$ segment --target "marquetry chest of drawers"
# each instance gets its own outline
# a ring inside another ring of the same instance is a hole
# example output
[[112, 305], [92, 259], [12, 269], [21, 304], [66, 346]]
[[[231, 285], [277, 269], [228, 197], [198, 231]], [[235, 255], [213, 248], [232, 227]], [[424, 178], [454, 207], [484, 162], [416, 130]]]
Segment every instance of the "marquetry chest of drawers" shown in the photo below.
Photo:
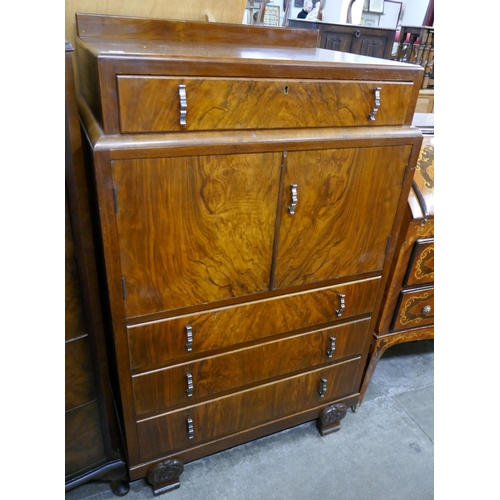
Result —
[[131, 480], [147, 477], [156, 494], [177, 487], [184, 462], [314, 419], [322, 435], [338, 429], [348, 407], [356, 405], [377, 311], [379, 307], [423, 136], [411, 123], [422, 79], [422, 69], [409, 65], [319, 49], [314, 31], [77, 14], [77, 45], [82, 94], [80, 112], [88, 138], [89, 168], [95, 182], [95, 215], [102, 248], [103, 271], [116, 364], [116, 393], [127, 443], [127, 459]]
[[361, 390], [360, 403], [363, 398], [379, 360], [388, 348], [399, 343], [430, 339], [434, 339], [434, 141], [433, 114], [416, 113], [414, 123], [423, 130], [424, 137], [408, 200], [402, 227], [380, 312], [380, 316], [375, 328], [367, 366]]

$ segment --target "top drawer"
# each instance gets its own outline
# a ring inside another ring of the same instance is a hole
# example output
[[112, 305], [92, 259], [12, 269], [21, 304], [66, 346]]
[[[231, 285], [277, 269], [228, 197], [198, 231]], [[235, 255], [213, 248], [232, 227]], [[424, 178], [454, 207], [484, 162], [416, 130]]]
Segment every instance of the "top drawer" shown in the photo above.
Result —
[[126, 133], [246, 129], [295, 128], [379, 125], [403, 125], [405, 119], [413, 86], [413, 82], [399, 82], [320, 80], [212, 78], [182, 78], [139, 76], [117, 76], [120, 131]]

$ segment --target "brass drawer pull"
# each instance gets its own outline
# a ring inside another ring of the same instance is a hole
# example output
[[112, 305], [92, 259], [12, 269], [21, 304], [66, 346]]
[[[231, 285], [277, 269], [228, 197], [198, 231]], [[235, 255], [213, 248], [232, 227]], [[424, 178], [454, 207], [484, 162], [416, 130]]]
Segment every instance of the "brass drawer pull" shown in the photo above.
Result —
[[192, 397], [193, 395], [194, 386], [193, 385], [193, 379], [192, 374], [188, 373], [187, 372], [186, 378], [187, 376], [187, 395], [188, 397]]
[[194, 437], [194, 428], [193, 421], [191, 418], [187, 418], [188, 437], [188, 439], [193, 439]]
[[188, 325], [185, 327], [187, 339], [186, 348], [187, 352], [192, 351], [193, 336], [192, 327]]
[[186, 125], [187, 106], [186, 87], [186, 86], [182, 84], [178, 87], [180, 102], [180, 117], [179, 121], [180, 125]]
[[330, 341], [330, 350], [327, 350], [327, 354], [329, 358], [332, 358], [334, 351], [335, 353], [336, 345], [336, 338], [331, 336], [329, 337]]
[[381, 104], [380, 97], [380, 95], [381, 87], [377, 87], [373, 90], [375, 97], [375, 105], [371, 114], [369, 115], [368, 116], [370, 120], [375, 121], [375, 116], [377, 113]]
[[338, 293], [338, 295], [340, 302], [340, 308], [335, 311], [337, 316], [340, 317], [345, 308], [345, 294]]
[[298, 201], [297, 188], [298, 184], [292, 184], [290, 185], [291, 191], [291, 196], [292, 202], [290, 206], [289, 205], [288, 210], [290, 214], [294, 214], [295, 213], [295, 209]]
[[327, 389], [326, 385], [327, 383], [327, 379], [322, 378], [320, 381], [320, 390], [318, 391], [320, 396], [320, 397], [324, 397]]

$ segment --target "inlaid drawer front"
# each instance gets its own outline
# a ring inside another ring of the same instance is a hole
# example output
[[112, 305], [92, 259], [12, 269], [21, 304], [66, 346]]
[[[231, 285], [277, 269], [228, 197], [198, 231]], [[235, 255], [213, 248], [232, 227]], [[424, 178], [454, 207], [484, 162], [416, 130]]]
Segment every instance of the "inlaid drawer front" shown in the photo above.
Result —
[[266, 380], [275, 377], [282, 376], [319, 365], [329, 361], [334, 361], [361, 354], [365, 342], [369, 319], [366, 319], [330, 328], [306, 333], [282, 340], [278, 340], [206, 358], [164, 369], [137, 375], [133, 379], [136, 412], [139, 417], [174, 405], [189, 404], [200, 398]]
[[274, 335], [317, 326], [337, 320], [371, 312], [373, 307], [381, 278], [377, 277], [336, 286], [327, 287], [213, 310], [128, 327], [131, 368], [136, 369], [177, 359], [187, 355], [207, 352], [216, 349], [265, 338]]
[[434, 287], [415, 290], [411, 290], [402, 292], [399, 306], [396, 313], [394, 323], [392, 330], [397, 330], [421, 326], [430, 325], [434, 323]]
[[376, 125], [400, 125], [404, 123], [413, 83], [404, 82], [301, 80], [240, 79], [151, 77], [147, 76], [124, 76], [117, 76], [120, 128], [122, 133], [217, 130], [353, 126]]
[[419, 240], [415, 242], [412, 256], [409, 263], [407, 275], [405, 281], [405, 285], [424, 284], [428, 283], [432, 284], [434, 280], [434, 240], [432, 237], [431, 239]]
[[355, 359], [268, 384], [186, 408], [160, 416], [139, 421], [137, 425], [141, 459], [145, 460], [159, 455], [173, 452], [238, 432], [274, 419], [278, 419], [332, 400], [348, 396], [357, 391], [353, 386], [359, 364], [360, 358]]

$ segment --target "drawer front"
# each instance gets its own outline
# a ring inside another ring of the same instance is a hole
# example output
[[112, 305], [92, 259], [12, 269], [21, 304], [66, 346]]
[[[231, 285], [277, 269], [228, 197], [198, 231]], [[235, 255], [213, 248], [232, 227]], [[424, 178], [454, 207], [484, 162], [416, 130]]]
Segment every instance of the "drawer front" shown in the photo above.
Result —
[[326, 329], [319, 330], [234, 351], [216, 356], [209, 357], [165, 369], [138, 375], [133, 378], [136, 415], [141, 416], [173, 406], [191, 404], [198, 399], [240, 387], [314, 367], [329, 361], [337, 361], [344, 358], [360, 355], [365, 343], [369, 319], [366, 319]]
[[406, 329], [421, 326], [432, 325], [434, 322], [434, 287], [428, 288], [412, 290], [402, 292], [398, 308], [395, 317], [394, 323], [392, 330]]
[[[256, 340], [275, 335], [313, 327], [338, 320], [372, 312], [380, 281], [378, 277], [335, 286], [237, 305], [129, 327], [128, 332], [131, 366], [132, 370], [181, 358], [187, 355], [203, 353], [216, 349]], [[342, 306], [340, 293], [344, 295]]]
[[432, 284], [434, 280], [434, 238], [431, 239], [419, 240], [415, 242], [413, 252], [408, 267], [408, 272], [405, 281], [405, 285], [428, 284]]
[[[360, 359], [352, 360], [261, 386], [160, 416], [137, 422], [137, 427], [141, 460], [145, 460], [184, 449], [232, 434], [242, 430], [293, 414], [306, 409], [325, 404], [329, 401], [349, 396], [357, 391], [353, 386]], [[323, 398], [319, 393], [321, 386], [321, 379], [326, 379], [326, 388]]]
[[[380, 125], [400, 125], [404, 123], [413, 84], [405, 82], [296, 80], [184, 78], [139, 76], [117, 76], [120, 128], [122, 133], [248, 129], [324, 127]], [[374, 90], [380, 87], [380, 106], [376, 105]], [[179, 85], [185, 85], [185, 102], [180, 98]], [[376, 106], [378, 109], [374, 121], [369, 118]], [[181, 126], [181, 115], [185, 111], [186, 124]]]

